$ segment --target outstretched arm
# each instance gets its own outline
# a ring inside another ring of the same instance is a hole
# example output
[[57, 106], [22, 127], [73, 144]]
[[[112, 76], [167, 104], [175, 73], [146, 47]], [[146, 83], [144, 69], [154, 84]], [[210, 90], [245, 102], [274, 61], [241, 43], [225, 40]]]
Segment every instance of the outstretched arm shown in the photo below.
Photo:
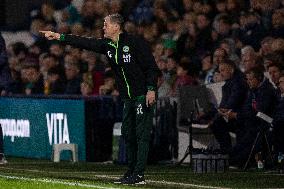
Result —
[[103, 39], [99, 39], [87, 37], [83, 37], [74, 35], [66, 34], [62, 34], [50, 31], [38, 31], [41, 33], [49, 40], [58, 40], [65, 44], [67, 44], [75, 47], [89, 50], [94, 51], [98, 53], [105, 54], [105, 40]]

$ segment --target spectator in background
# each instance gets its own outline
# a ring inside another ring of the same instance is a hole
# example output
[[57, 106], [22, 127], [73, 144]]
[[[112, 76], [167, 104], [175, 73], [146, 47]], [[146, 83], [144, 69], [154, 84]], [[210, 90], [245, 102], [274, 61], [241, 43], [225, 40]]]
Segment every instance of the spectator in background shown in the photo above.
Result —
[[223, 40], [223, 39], [228, 38], [232, 35], [232, 30], [231, 26], [232, 24], [230, 18], [227, 14], [223, 14], [225, 15], [221, 15], [218, 17], [217, 18], [215, 22], [215, 26], [214, 26], [218, 36], [217, 39], [217, 43], [218, 43]]
[[118, 96], [119, 93], [118, 92], [115, 86], [115, 81], [114, 76], [112, 71], [109, 71], [105, 73], [104, 80], [104, 84], [100, 86], [99, 90], [99, 94], [102, 95], [109, 95]]
[[81, 20], [81, 16], [76, 8], [77, 7], [74, 7], [71, 3], [70, 5], [63, 9], [61, 19], [61, 23], [70, 26], [76, 23], [79, 23]]
[[276, 38], [281, 37], [283, 38], [284, 34], [284, 8], [280, 9], [279, 9], [274, 12], [272, 16], [272, 30], [270, 31], [270, 35]]
[[211, 49], [212, 47], [212, 42], [211, 33], [212, 29], [210, 25], [210, 21], [208, 17], [204, 14], [198, 14], [197, 17], [196, 24], [199, 32], [198, 33], [196, 37], [196, 41], [197, 41], [195, 48], [196, 47], [197, 54], [199, 55]]
[[257, 112], [261, 112], [269, 116], [272, 116], [275, 109], [276, 101], [276, 94], [275, 90], [269, 80], [264, 77], [263, 70], [261, 67], [255, 67], [246, 72], [246, 77], [249, 88], [250, 88], [247, 97], [246, 101], [243, 107], [237, 112], [233, 111], [228, 112], [228, 119], [234, 119], [238, 121], [240, 125], [238, 129], [237, 142], [233, 149], [231, 153], [231, 163], [241, 166], [247, 159], [258, 130], [266, 129], [267, 127], [264, 122], [256, 117]]
[[103, 85], [104, 81], [103, 80], [103, 72], [99, 70], [99, 66], [96, 64], [98, 64], [96, 54], [93, 52], [88, 51], [84, 50], [81, 55], [82, 62], [86, 64], [87, 64], [87, 70], [83, 75], [83, 80], [88, 82], [88, 83], [92, 85], [92, 90], [93, 88], [92, 94], [94, 95], [98, 95], [100, 86]]
[[261, 56], [265, 56], [271, 53], [272, 53], [272, 45], [274, 38], [270, 37], [267, 37], [263, 38], [261, 42], [261, 46], [259, 50], [259, 53], [257, 53]]
[[99, 18], [97, 14], [96, 13], [96, 1], [90, 0], [86, 0], [83, 5], [80, 14], [81, 12], [81, 22], [84, 28], [91, 29], [95, 26], [94, 25]]
[[25, 59], [28, 54], [28, 49], [26, 45], [22, 42], [15, 42], [17, 43], [12, 43], [14, 44], [9, 45], [7, 50], [8, 54], [10, 57], [14, 57], [18, 59], [18, 61], [22, 63]]
[[[47, 78], [47, 74], [49, 70], [50, 69], [54, 67], [57, 67], [57, 65], [60, 69], [60, 67], [57, 57], [51, 54], [45, 54], [45, 55], [41, 57], [40, 66], [40, 70], [45, 80]], [[61, 68], [61, 72], [64, 73], [63, 70], [63, 68]]]
[[220, 13], [226, 13], [227, 9], [226, 10], [227, 4], [226, 0], [216, 0], [216, 6], [215, 4], [217, 12]]
[[219, 70], [222, 77], [225, 81], [225, 83], [222, 87], [222, 98], [220, 104], [218, 108], [218, 114], [212, 123], [211, 128], [215, 137], [220, 145], [220, 149], [226, 153], [230, 153], [232, 149], [232, 145], [231, 138], [228, 132], [234, 131], [237, 126], [238, 128], [238, 123], [234, 120], [227, 120], [227, 114], [232, 111], [235, 112], [239, 111], [244, 103], [246, 97], [247, 91], [247, 85], [245, 82], [243, 75], [236, 67], [235, 63], [228, 59], [219, 65]]
[[11, 81], [5, 90], [4, 94], [7, 95], [17, 94], [21, 94], [23, 90], [23, 86], [21, 78], [21, 75], [19, 71], [15, 69], [10, 69], [11, 73]]
[[[64, 94], [65, 90], [65, 85], [64, 76], [62, 74], [62, 69], [60, 67], [56, 66], [51, 68], [50, 68], [47, 73], [47, 83], [45, 84], [45, 90], [49, 91], [47, 93], [51, 95], [62, 94]], [[46, 89], [46, 87], [48, 87], [48, 89]], [[47, 84], [48, 86], [46, 86]]]
[[260, 21], [260, 16], [255, 12], [248, 12], [245, 16], [246, 18], [246, 22], [245, 27], [244, 27], [240, 30], [239, 37], [239, 38], [243, 45], [247, 45], [251, 46], [255, 49], [258, 50], [260, 47], [260, 45], [259, 41], [265, 36], [265, 30], [261, 24]]
[[228, 55], [228, 58], [234, 62], [235, 62], [236, 65], [239, 65], [240, 61], [240, 59], [237, 54], [236, 51], [236, 45], [234, 40], [230, 38], [227, 38], [223, 40], [220, 43], [220, 48], [224, 49]]
[[64, 63], [64, 54], [65, 46], [59, 43], [53, 42], [49, 47], [49, 51], [50, 55], [56, 56], [54, 58], [56, 57], [57, 61], [58, 60], [60, 65], [63, 65]]
[[227, 58], [228, 60], [228, 55], [225, 49], [221, 48], [218, 48], [214, 51], [213, 56], [213, 64], [217, 66], [218, 68], [219, 64], [223, 63]]
[[153, 51], [153, 55], [156, 61], [157, 60], [158, 60], [163, 56], [164, 52], [164, 47], [162, 43], [161, 42], [157, 42], [159, 43], [156, 43], [154, 47], [152, 48], [154, 48]]
[[195, 23], [186, 23], [186, 32], [181, 35], [177, 41], [177, 52], [181, 53], [179, 54], [181, 55], [192, 56], [196, 56], [196, 43], [198, 42], [197, 39], [198, 31], [197, 27]]
[[134, 23], [129, 21], [127, 22], [125, 22], [124, 26], [124, 30], [130, 34], [136, 34], [136, 27]]
[[6, 46], [4, 38], [3, 39], [1, 32], [0, 34], [0, 87], [1, 95], [5, 95], [6, 91], [6, 90], [8, 86], [11, 81], [10, 69], [9, 68], [8, 59], [6, 50]]
[[191, 64], [193, 64], [187, 59], [183, 59], [177, 66], [176, 74], [177, 76], [172, 88], [171, 96], [176, 96], [178, 91], [180, 87], [190, 85], [196, 85], [198, 84], [197, 79], [193, 76], [195, 75], [191, 74], [192, 70]]
[[282, 52], [283, 55], [284, 47], [284, 38], [277, 38], [273, 40], [271, 47], [273, 52]]
[[214, 78], [214, 74], [217, 68], [217, 65], [213, 64], [212, 55], [209, 53], [207, 53], [203, 55], [201, 59], [202, 65], [202, 71], [205, 77], [203, 78], [204, 84], [207, 84], [214, 83], [213, 76]]
[[258, 66], [257, 63], [257, 55], [254, 49], [250, 46], [246, 46], [241, 49], [241, 60], [240, 69], [245, 72], [253, 68]]
[[43, 77], [40, 72], [39, 70], [39, 66], [38, 65], [26, 64], [26, 66], [24, 66], [22, 70], [24, 71], [26, 79], [26, 84], [24, 89], [24, 93], [27, 95], [43, 95], [44, 93], [44, 82]]
[[170, 56], [172, 57], [168, 57], [167, 60], [166, 67], [166, 71], [164, 75], [165, 80], [171, 87], [173, 86], [176, 79], [176, 72], [177, 66], [177, 62], [175, 58], [176, 57]]
[[80, 73], [80, 69], [78, 63], [76, 62], [66, 62], [65, 65], [65, 71], [66, 79], [67, 81], [65, 90], [64, 94], [73, 95], [77, 94], [77, 95], [81, 94], [81, 84], [82, 78]]
[[268, 68], [269, 77], [271, 80], [272, 85], [273, 83], [274, 88], [277, 88], [279, 84], [279, 80], [280, 78], [281, 72], [283, 69], [281, 65], [279, 64], [273, 63], [269, 65]]
[[233, 24], [236, 23], [238, 23], [239, 18], [242, 6], [242, 0], [227, 0], [226, 8], [229, 16], [230, 16], [230, 20], [231, 19]]
[[92, 94], [93, 88], [92, 84], [86, 81], [82, 82], [80, 86], [81, 94], [84, 96], [91, 96]]
[[163, 97], [167, 97], [169, 96], [172, 89], [168, 82], [166, 82], [164, 77], [162, 73], [160, 73], [158, 79], [157, 88], [158, 86], [158, 98]]
[[176, 51], [176, 41], [175, 41], [171, 39], [166, 39], [163, 41], [164, 51], [164, 56], [169, 57], [174, 55]]

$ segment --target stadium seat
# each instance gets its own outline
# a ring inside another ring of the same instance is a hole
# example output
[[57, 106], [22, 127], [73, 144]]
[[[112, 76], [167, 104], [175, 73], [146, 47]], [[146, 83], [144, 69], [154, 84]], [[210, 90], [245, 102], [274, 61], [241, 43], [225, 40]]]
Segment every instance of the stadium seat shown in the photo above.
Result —
[[64, 143], [60, 144], [54, 144], [53, 147], [53, 161], [56, 162], [60, 162], [60, 155], [63, 150], [70, 150], [72, 153], [72, 158], [73, 162], [78, 162], [78, 145], [76, 144], [69, 144]]

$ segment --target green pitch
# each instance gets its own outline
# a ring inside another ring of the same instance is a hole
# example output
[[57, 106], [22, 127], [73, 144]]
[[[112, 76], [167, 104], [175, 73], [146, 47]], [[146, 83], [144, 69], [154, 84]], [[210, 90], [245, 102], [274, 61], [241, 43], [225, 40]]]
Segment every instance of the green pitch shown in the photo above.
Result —
[[75, 164], [68, 162], [52, 163], [51, 161], [43, 160], [30, 159], [8, 158], [9, 163], [5, 165], [0, 165], [0, 189], [7, 189], [69, 189], [92, 188], [105, 189], [109, 188], [113, 189], [120, 188], [149, 188], [153, 189], [176, 188], [213, 188], [217, 189], [226, 188], [284, 188], [284, 175], [278, 174], [272, 171], [261, 171], [251, 170], [247, 172], [237, 171], [232, 171], [222, 174], [194, 174], [187, 165], [177, 167], [173, 165], [162, 165], [148, 166], [146, 173], [146, 178], [147, 184], [143, 186], [129, 186], [116, 184], [112, 184], [112, 182], [121, 176], [127, 168], [119, 165], [96, 163], [75, 163]]

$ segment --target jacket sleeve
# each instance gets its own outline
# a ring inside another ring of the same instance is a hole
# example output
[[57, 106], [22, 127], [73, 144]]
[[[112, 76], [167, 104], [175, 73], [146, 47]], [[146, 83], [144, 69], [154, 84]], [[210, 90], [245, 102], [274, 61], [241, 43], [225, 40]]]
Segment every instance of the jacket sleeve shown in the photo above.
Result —
[[147, 44], [145, 40], [140, 37], [135, 37], [135, 40], [133, 45], [136, 49], [135, 51], [140, 65], [142, 70], [144, 73], [146, 80], [146, 85], [149, 91], [150, 90], [157, 90], [157, 83], [158, 75], [160, 71], [158, 67], [152, 54], [150, 46]]
[[68, 35], [62, 34], [61, 33], [60, 41], [67, 45], [70, 45], [75, 47], [84, 49], [93, 51], [98, 53], [105, 54], [105, 40], [103, 39], [99, 39], [88, 37], [83, 37], [74, 35], [66, 34]]

